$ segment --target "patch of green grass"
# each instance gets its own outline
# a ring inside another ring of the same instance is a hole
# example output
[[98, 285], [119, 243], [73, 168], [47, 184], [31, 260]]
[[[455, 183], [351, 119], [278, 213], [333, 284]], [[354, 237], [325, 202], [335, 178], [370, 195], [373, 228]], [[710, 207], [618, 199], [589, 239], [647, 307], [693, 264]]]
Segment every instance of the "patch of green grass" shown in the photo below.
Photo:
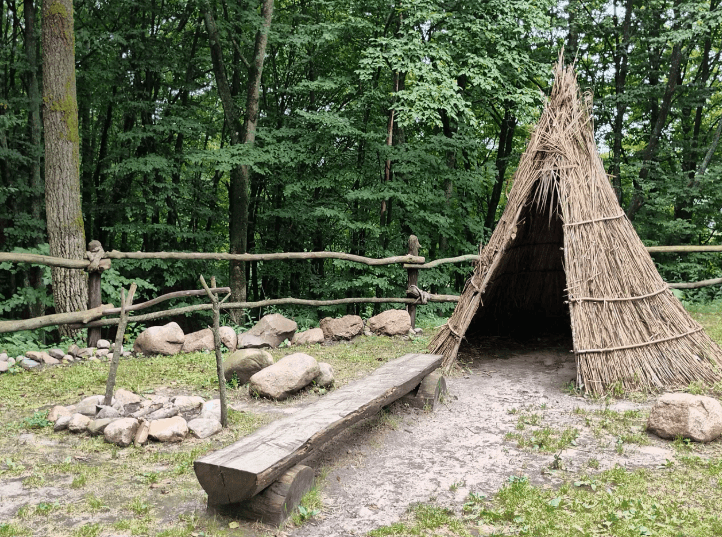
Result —
[[646, 432], [646, 422], [648, 414], [639, 410], [629, 410], [621, 412], [606, 408], [595, 410], [582, 412], [575, 409], [573, 414], [580, 414], [584, 416], [585, 425], [590, 428], [595, 436], [600, 437], [606, 435], [610, 435], [615, 437], [625, 443], [631, 443], [641, 445], [648, 445], [650, 442]]
[[544, 428], [532, 431], [530, 435], [525, 435], [517, 433], [506, 433], [505, 440], [509, 441], [516, 440], [518, 448], [524, 448], [546, 452], [550, 453], [557, 452], [571, 445], [575, 445], [579, 432], [576, 428], [567, 428], [562, 431], [557, 431], [549, 427]]
[[142, 515], [147, 514], [150, 510], [150, 506], [145, 501], [138, 497], [134, 497], [128, 505], [128, 509], [136, 515]]
[[86, 485], [87, 481], [87, 474], [82, 473], [84, 474], [75, 475], [70, 485], [72, 489], [77, 489], [81, 488]]
[[41, 473], [33, 472], [30, 476], [26, 477], [22, 482], [23, 486], [27, 488], [37, 488], [41, 486], [45, 481], [44, 477]]
[[448, 535], [471, 536], [464, 521], [455, 516], [452, 510], [432, 504], [417, 504], [410, 507], [409, 512], [409, 520], [405, 522], [400, 522], [370, 531], [367, 535], [371, 537], [426, 535]]
[[34, 413], [31, 417], [26, 418], [22, 421], [22, 425], [27, 429], [39, 429], [51, 426], [52, 422], [48, 421], [47, 418], [49, 411], [45, 410], [46, 411], [38, 411]]
[[29, 535], [31, 535], [31, 531], [28, 529], [14, 524], [4, 523], [0, 523], [0, 537], [19, 537]]
[[97, 537], [101, 534], [102, 530], [102, 526], [98, 523], [89, 523], [82, 526], [76, 529], [73, 533], [73, 537]]
[[587, 466], [594, 469], [598, 469], [600, 467], [600, 463], [598, 459], [594, 458], [590, 458], [587, 462]]
[[88, 506], [92, 511], [96, 511], [109, 508], [103, 499], [99, 498], [93, 494], [89, 494], [91, 495], [86, 496], [86, 502]]

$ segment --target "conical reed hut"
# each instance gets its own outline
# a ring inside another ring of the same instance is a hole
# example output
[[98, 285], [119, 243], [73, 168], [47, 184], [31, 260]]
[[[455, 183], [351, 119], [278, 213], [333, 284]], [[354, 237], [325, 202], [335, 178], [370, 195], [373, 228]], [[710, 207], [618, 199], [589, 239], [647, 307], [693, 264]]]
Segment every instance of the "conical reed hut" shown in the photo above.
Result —
[[515, 174], [505, 210], [464, 289], [454, 313], [430, 344], [431, 351], [445, 355], [444, 366], [453, 364], [467, 329], [492, 325], [538, 323], [561, 319], [571, 331], [577, 369], [577, 384], [599, 394], [620, 383], [624, 389], [673, 389], [687, 386], [693, 381], [712, 383], [720, 379], [722, 351], [684, 309], [658, 273], [651, 258], [619, 204], [595, 146], [591, 116], [591, 96], [580, 94], [573, 67], [564, 68], [561, 55], [555, 70], [554, 87]]

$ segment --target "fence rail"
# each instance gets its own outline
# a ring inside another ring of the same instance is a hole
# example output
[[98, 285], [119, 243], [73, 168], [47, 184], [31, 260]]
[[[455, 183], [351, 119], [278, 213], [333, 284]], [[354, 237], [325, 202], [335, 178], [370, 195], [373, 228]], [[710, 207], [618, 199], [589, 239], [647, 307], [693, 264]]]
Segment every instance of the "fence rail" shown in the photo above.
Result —
[[[74, 328], [88, 328], [88, 343], [91, 347], [100, 337], [100, 327], [120, 324], [118, 318], [101, 319], [106, 316], [119, 314], [122, 309], [100, 303], [100, 288], [102, 271], [110, 268], [110, 260], [136, 259], [259, 261], [276, 261], [322, 259], [336, 259], [373, 266], [401, 264], [408, 274], [408, 293], [412, 298], [393, 298], [367, 297], [326, 300], [312, 300], [293, 298], [283, 298], [252, 302], [225, 303], [220, 305], [220, 309], [248, 309], [280, 305], [326, 306], [363, 303], [406, 303], [414, 326], [416, 306], [430, 302], [458, 302], [459, 297], [455, 295], [435, 295], [422, 292], [416, 287], [419, 270], [426, 270], [447, 264], [454, 264], [479, 260], [479, 255], [465, 255], [426, 262], [424, 257], [418, 255], [419, 247], [418, 239], [412, 235], [409, 239], [409, 249], [406, 255], [381, 258], [372, 258], [340, 252], [289, 252], [258, 254], [201, 253], [183, 252], [121, 252], [113, 250], [106, 253], [97, 241], [91, 242], [85, 259], [68, 259], [36, 254], [0, 252], [0, 262], [27, 263], [89, 271], [89, 297], [88, 310], [77, 312], [50, 315], [17, 321], [0, 321], [0, 333], [66, 324]], [[133, 316], [130, 320], [134, 323], [211, 309], [212, 304], [201, 304]], [[707, 246], [659, 246], [647, 247], [648, 253], [722, 252], [722, 245]], [[206, 295], [206, 290], [190, 290], [169, 293], [130, 307], [126, 311], [138, 311], [174, 298]], [[722, 277], [696, 282], [668, 283], [669, 287], [675, 289], [687, 289], [722, 284]], [[213, 293], [230, 293], [230, 288], [212, 288]]]

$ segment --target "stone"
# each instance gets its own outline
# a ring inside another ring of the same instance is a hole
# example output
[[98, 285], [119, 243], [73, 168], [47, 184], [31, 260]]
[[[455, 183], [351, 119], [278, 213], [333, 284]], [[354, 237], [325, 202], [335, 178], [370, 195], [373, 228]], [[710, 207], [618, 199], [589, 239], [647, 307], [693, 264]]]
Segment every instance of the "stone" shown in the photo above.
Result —
[[100, 362], [100, 359], [98, 357], [94, 356], [89, 356], [91, 357], [87, 358], [87, 361], [94, 362]]
[[154, 394], [150, 394], [147, 399], [153, 404], [159, 404], [164, 405], [168, 403], [170, 403], [170, 398], [167, 396], [158, 395]]
[[61, 363], [61, 361], [51, 357], [50, 355], [46, 355], [43, 360], [46, 366], [47, 365], [56, 365]]
[[274, 364], [263, 369], [250, 378], [250, 393], [278, 400], [283, 400], [307, 386], [320, 372], [319, 366], [315, 358], [303, 353], [294, 353], [283, 358]]
[[91, 418], [80, 413], [74, 413], [71, 417], [67, 425], [68, 431], [76, 433], [81, 433], [87, 430], [88, 425], [91, 420]]
[[7, 363], [9, 367], [15, 366], [16, 362], [15, 358], [9, 357], [6, 363]]
[[71, 362], [75, 361], [75, 359], [73, 355], [67, 354], [68, 355], [64, 355], [62, 361], [65, 362]]
[[123, 353], [122, 351], [122, 356], [125, 357], [129, 357], [133, 354], [132, 353], [131, 351], [124, 351]]
[[334, 383], [335, 379], [333, 369], [330, 364], [322, 362], [318, 364], [320, 372], [313, 380], [314, 384], [319, 387], [323, 388], [327, 388], [331, 387]]
[[686, 393], [666, 393], [660, 397], [652, 408], [648, 421], [647, 429], [661, 438], [673, 439], [679, 436], [699, 442], [710, 442], [722, 436], [722, 405], [714, 398]]
[[323, 332], [325, 339], [342, 340], [349, 340], [361, 334], [364, 327], [363, 320], [358, 315], [347, 315], [337, 319], [327, 317], [320, 321], [320, 326]]
[[61, 360], [65, 357], [65, 352], [61, 349], [57, 348], [53, 348], [48, 351], [48, 354], [53, 358], [57, 360]]
[[45, 353], [41, 351], [26, 351], [25, 354], [26, 357], [39, 363], [43, 361], [42, 355], [47, 353]]
[[150, 423], [149, 436], [154, 439], [161, 442], [180, 442], [188, 435], [188, 427], [185, 419], [179, 416], [157, 420]]
[[10, 366], [8, 364], [6, 361], [0, 361], [0, 373], [4, 373], [8, 371]]
[[109, 349], [98, 349], [95, 354], [96, 357], [101, 358], [107, 357], [110, 353]]
[[170, 418], [176, 416], [179, 412], [178, 407], [172, 404], [167, 405], [153, 412], [146, 415], [145, 418], [150, 421]]
[[67, 429], [69, 423], [73, 415], [64, 415], [59, 418], [55, 423], [53, 429], [56, 432]]
[[97, 414], [96, 419], [116, 418], [124, 416], [120, 411], [113, 407], [103, 406]]
[[0, 360], [1, 362], [5, 362], [8, 360], [8, 356], [7, 353], [3, 352], [4, 353], [0, 353]]
[[271, 344], [261, 338], [257, 336], [251, 335], [247, 333], [243, 333], [238, 338], [238, 343], [237, 348], [242, 349], [252, 349], [271, 348]]
[[302, 332], [299, 332], [295, 334], [291, 343], [295, 345], [304, 345], [319, 344], [323, 343], [325, 339], [323, 331], [321, 328], [313, 328]]
[[147, 443], [150, 426], [149, 422], [145, 419], [141, 419], [137, 430], [134, 439], [134, 446], [139, 447]]
[[91, 435], [96, 436], [104, 433], [105, 428], [112, 422], [120, 418], [103, 418], [97, 419], [97, 418], [90, 421], [87, 427], [88, 430]]
[[20, 361], [20, 366], [24, 369], [28, 370], [36, 368], [41, 365], [40, 364], [34, 360], [27, 358], [25, 358]]
[[93, 395], [85, 398], [78, 403], [76, 407], [76, 412], [84, 415], [89, 416], [95, 417], [98, 410], [97, 406], [102, 404], [104, 400], [104, 396], [100, 395]]
[[181, 350], [181, 352], [188, 353], [214, 349], [214, 340], [211, 328], [206, 328], [206, 329], [186, 334]]
[[375, 335], [396, 336], [407, 335], [411, 328], [411, 322], [409, 314], [406, 310], [396, 309], [389, 309], [367, 320], [367, 326]]
[[72, 344], [68, 349], [68, 354], [75, 356], [75, 357], [79, 356], [80, 350], [80, 349], [77, 344]]
[[221, 326], [219, 329], [219, 333], [221, 340], [222, 344], [231, 352], [235, 351], [237, 347], [238, 336], [233, 328], [229, 326]]
[[214, 399], [205, 402], [201, 409], [200, 418], [209, 419], [214, 419], [220, 423], [221, 417], [221, 410], [220, 399]]
[[110, 349], [111, 345], [109, 341], [105, 339], [100, 339], [97, 341], [96, 348], [99, 349]]
[[115, 401], [124, 406], [124, 405], [136, 403], [141, 403], [142, 399], [140, 396], [126, 389], [120, 388], [115, 391], [114, 396]]
[[74, 413], [74, 408], [71, 412], [68, 408], [64, 406], [56, 405], [48, 412], [47, 420], [53, 423], [55, 423], [60, 417], [68, 415], [69, 416]]
[[264, 368], [274, 364], [273, 358], [269, 353], [260, 349], [241, 349], [229, 355], [224, 361], [224, 375], [226, 380], [229, 381], [236, 377], [240, 386], [246, 384], [253, 375]]
[[77, 352], [76, 357], [83, 358], [87, 358], [92, 357], [96, 349], [93, 347], [87, 347], [82, 349], [81, 349]]
[[290, 341], [297, 330], [297, 322], [286, 318], [280, 314], [270, 314], [261, 318], [259, 322], [244, 335], [256, 336], [274, 348], [278, 347], [282, 343], [287, 339]]
[[197, 418], [188, 422], [187, 425], [190, 432], [196, 437], [200, 439], [204, 439], [213, 435], [221, 431], [222, 429], [220, 422], [214, 419], [202, 418]]
[[104, 431], [105, 442], [112, 443], [124, 447], [130, 445], [130, 443], [134, 441], [135, 435], [139, 425], [138, 421], [134, 418], [119, 418], [107, 425]]
[[423, 334], [423, 329], [419, 327], [411, 329], [414, 331], [415, 335], [419, 335]]
[[177, 396], [172, 399], [172, 403], [178, 408], [179, 412], [184, 413], [191, 412], [201, 408], [204, 402], [203, 398], [196, 396]]
[[142, 332], [137, 338], [134, 343], [133, 350], [144, 355], [172, 355], [178, 353], [181, 349], [185, 340], [185, 336], [179, 325], [175, 321], [162, 326], [153, 326]]

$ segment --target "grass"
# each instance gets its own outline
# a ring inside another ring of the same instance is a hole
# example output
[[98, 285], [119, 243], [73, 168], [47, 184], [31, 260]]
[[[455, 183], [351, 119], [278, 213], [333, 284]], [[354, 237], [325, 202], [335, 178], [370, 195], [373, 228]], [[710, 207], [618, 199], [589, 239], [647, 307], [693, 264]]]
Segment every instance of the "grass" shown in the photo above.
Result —
[[575, 445], [579, 432], [576, 428], [567, 428], [561, 431], [549, 427], [545, 427], [540, 429], [532, 431], [531, 434], [507, 433], [504, 440], [510, 441], [515, 440], [519, 448], [523, 448], [550, 453], [557, 452], [570, 446]]
[[450, 535], [471, 536], [464, 521], [460, 519], [449, 509], [433, 504], [418, 504], [410, 507], [406, 521], [397, 523], [370, 531], [367, 535], [373, 537], [398, 536]]

